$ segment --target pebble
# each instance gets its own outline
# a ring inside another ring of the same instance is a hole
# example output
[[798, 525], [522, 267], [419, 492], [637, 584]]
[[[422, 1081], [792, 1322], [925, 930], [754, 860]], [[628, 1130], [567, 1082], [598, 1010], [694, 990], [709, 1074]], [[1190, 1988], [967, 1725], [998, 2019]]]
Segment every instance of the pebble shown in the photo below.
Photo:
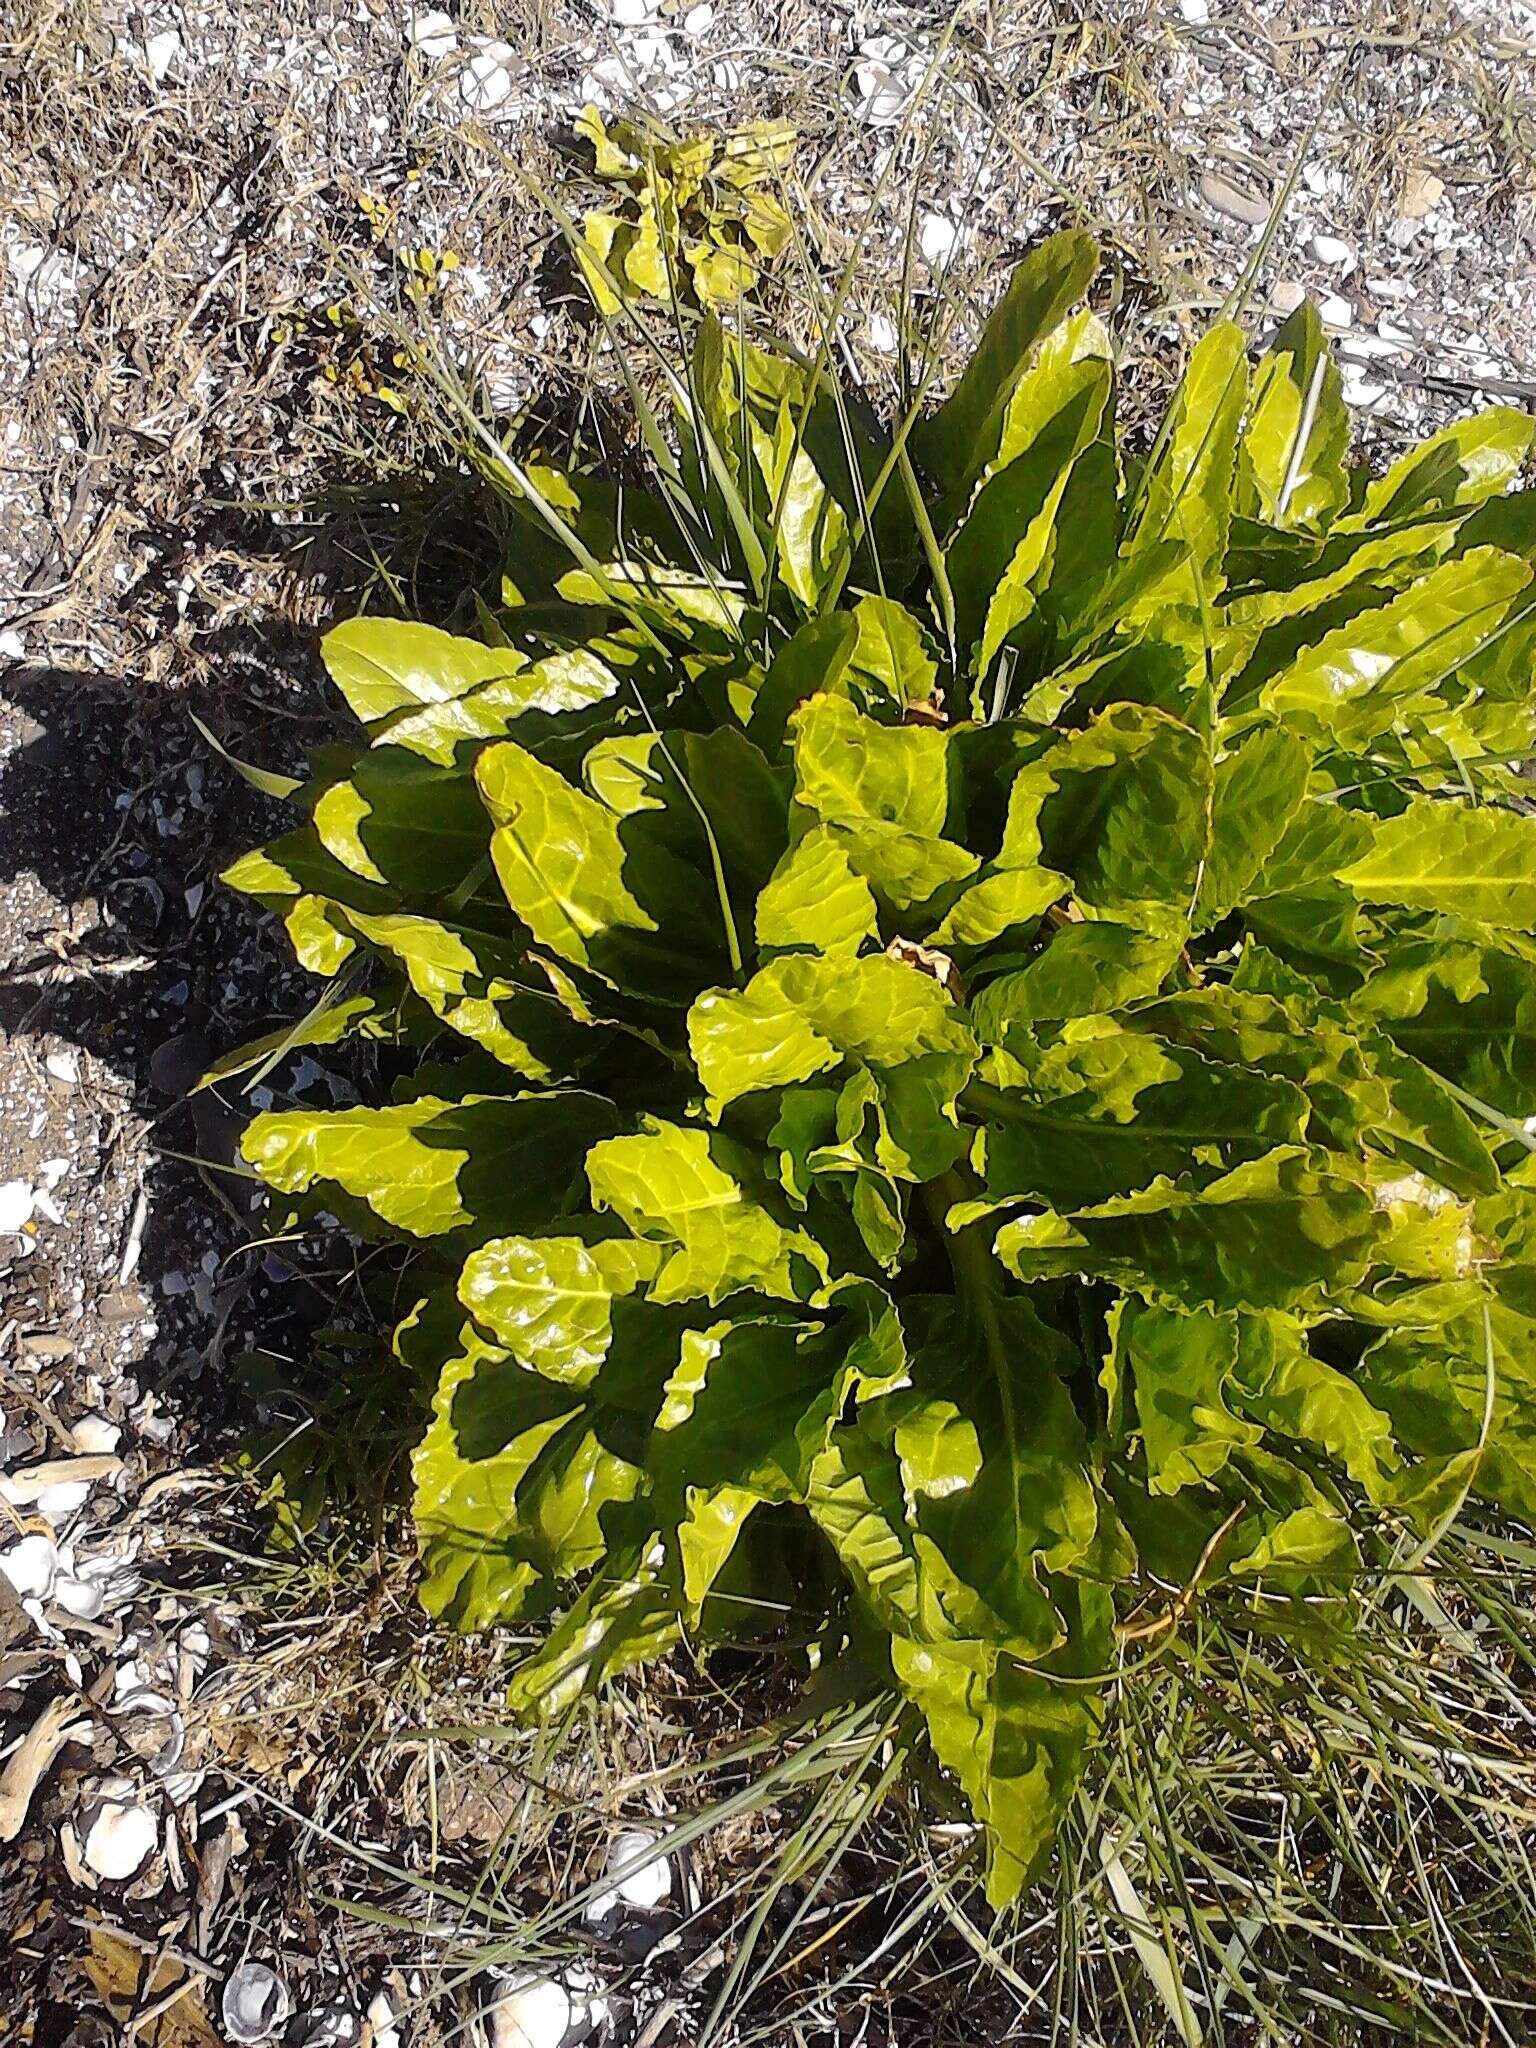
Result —
[[110, 1454], [116, 1451], [122, 1436], [122, 1428], [101, 1414], [88, 1414], [74, 1424], [71, 1431], [76, 1451], [82, 1454]]
[[76, 1051], [70, 1049], [48, 1054], [45, 1058], [45, 1070], [52, 1078], [66, 1085], [77, 1085], [80, 1077], [79, 1055]]
[[1349, 301], [1341, 295], [1332, 293], [1324, 295], [1319, 303], [1319, 311], [1324, 324], [1338, 329], [1347, 329], [1352, 325], [1353, 310]]
[[1180, 13], [1185, 22], [1194, 26], [1204, 26], [1210, 23], [1210, 9], [1209, 0], [1180, 0]]
[[110, 1881], [123, 1881], [132, 1877], [142, 1866], [158, 1842], [158, 1822], [145, 1806], [123, 1795], [130, 1789], [126, 1780], [111, 1781], [124, 1789], [103, 1800], [89, 1826], [83, 1846], [84, 1861], [95, 1874]]
[[652, 0], [610, 0], [609, 11], [611, 19], [619, 26], [639, 27], [652, 20], [653, 11]]
[[16, 1234], [23, 1229], [33, 1214], [34, 1200], [32, 1187], [25, 1180], [11, 1180], [0, 1185], [0, 1235]]
[[1336, 236], [1320, 233], [1311, 238], [1311, 253], [1318, 262], [1335, 268], [1353, 264], [1355, 260], [1354, 253], [1349, 243]]
[[1200, 195], [1212, 210], [1225, 217], [1247, 225], [1259, 225], [1267, 220], [1271, 203], [1261, 195], [1249, 191], [1216, 172], [1206, 172], [1201, 176], [1198, 187]]
[[882, 312], [871, 315], [866, 327], [866, 338], [871, 347], [881, 354], [894, 354], [899, 346], [900, 336], [895, 322]]
[[1307, 295], [1306, 288], [1294, 280], [1280, 279], [1272, 287], [1269, 294], [1269, 303], [1273, 311], [1282, 316], [1288, 316], [1296, 311], [1305, 302]]
[[571, 2001], [565, 1986], [557, 1980], [535, 1975], [512, 1979], [505, 1991], [485, 2013], [485, 2022], [490, 2048], [557, 2048], [572, 2025]]
[[373, 2048], [400, 2048], [400, 2033], [394, 2025], [394, 2009], [387, 1992], [381, 1989], [370, 2002], [366, 2010], [366, 2019], [371, 2031]]

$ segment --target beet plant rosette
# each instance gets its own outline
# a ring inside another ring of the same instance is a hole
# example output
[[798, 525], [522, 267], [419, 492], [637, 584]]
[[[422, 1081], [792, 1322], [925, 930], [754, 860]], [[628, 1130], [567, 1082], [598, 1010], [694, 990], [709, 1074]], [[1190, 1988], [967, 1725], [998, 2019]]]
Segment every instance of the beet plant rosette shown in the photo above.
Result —
[[1421, 1550], [1471, 1501], [1536, 1515], [1536, 835], [1520, 767], [1533, 750], [1536, 496], [1512, 492], [1533, 427], [1498, 407], [1438, 435], [1375, 479], [1350, 461], [1339, 377], [1308, 305], [1253, 367], [1236, 325], [1206, 334], [1146, 457], [1120, 445], [1109, 337], [1083, 302], [1096, 254], [1069, 232], [1024, 260], [949, 397], [888, 428], [820, 362], [762, 351], [705, 318], [666, 422], [641, 409], [653, 490], [506, 460], [521, 538], [472, 638], [380, 616], [337, 627], [324, 655], [363, 735], [316, 757], [298, 828], [236, 863], [226, 879], [282, 917], [300, 961], [333, 986], [288, 1044], [368, 1033], [403, 1049], [389, 1102], [256, 1116], [243, 1155], [278, 1195], [412, 1248], [397, 1353], [436, 1387], [413, 1473], [425, 1602], [463, 1628], [550, 1617], [511, 1685], [517, 1710], [547, 1714], [679, 1640], [776, 1642], [855, 1688], [896, 1693], [985, 1831], [988, 1895], [1002, 1904], [1044, 1863], [1120, 1674], [1171, 1651], [1199, 1603], [1223, 1601], [1256, 1629], [1346, 1627], [1364, 1566]]

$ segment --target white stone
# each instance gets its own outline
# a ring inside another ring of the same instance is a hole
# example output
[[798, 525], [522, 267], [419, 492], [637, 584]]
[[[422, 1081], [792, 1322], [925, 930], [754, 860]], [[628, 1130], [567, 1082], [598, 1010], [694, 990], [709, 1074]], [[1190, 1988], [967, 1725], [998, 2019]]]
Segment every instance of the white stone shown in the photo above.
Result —
[[1339, 329], [1349, 328], [1352, 323], [1352, 308], [1349, 301], [1339, 294], [1327, 294], [1320, 300], [1319, 311], [1324, 324]]
[[23, 1598], [46, 1599], [52, 1589], [58, 1568], [58, 1554], [51, 1537], [33, 1533], [23, 1537], [0, 1555], [0, 1575], [8, 1579], [15, 1592]]
[[381, 1989], [371, 2001], [365, 2014], [372, 2034], [373, 2048], [401, 2048], [399, 2030], [393, 2025], [394, 2010], [387, 1993]]
[[49, 1053], [44, 1062], [46, 1072], [53, 1078], [69, 1085], [77, 1085], [80, 1075], [78, 1052], [71, 1050]]
[[13, 1180], [0, 1184], [0, 1235], [16, 1234], [23, 1229], [32, 1216], [34, 1203], [33, 1192], [29, 1183], [23, 1180]]
[[451, 54], [457, 46], [457, 32], [452, 18], [441, 10], [429, 9], [412, 15], [406, 29], [406, 41], [427, 60], [436, 60]]
[[1200, 26], [1208, 25], [1210, 18], [1209, 0], [1180, 0], [1180, 12], [1185, 22], [1191, 25]]
[[651, 0], [609, 0], [609, 13], [612, 20], [619, 26], [641, 26], [653, 18], [654, 8]]
[[1278, 314], [1286, 316], [1296, 311], [1304, 302], [1307, 296], [1306, 289], [1300, 284], [1290, 279], [1279, 279], [1272, 287], [1269, 294], [1270, 307]]
[[1380, 383], [1361, 376], [1344, 380], [1342, 387], [1343, 400], [1349, 405], [1360, 408], [1368, 408], [1375, 405], [1384, 395], [1386, 387]]
[[174, 27], [147, 38], [145, 45], [145, 58], [152, 77], [157, 84], [164, 80], [172, 64], [181, 53], [183, 46], [179, 32]]
[[140, 1869], [157, 1844], [159, 1827], [155, 1818], [142, 1804], [127, 1798], [114, 1797], [103, 1800], [86, 1834], [83, 1849], [85, 1863], [95, 1874], [110, 1881], [128, 1880]]
[[714, 8], [705, 0], [705, 4], [696, 5], [688, 11], [683, 20], [684, 31], [691, 35], [700, 36], [706, 33], [713, 24], [714, 18]]
[[889, 355], [897, 351], [900, 340], [899, 332], [895, 323], [886, 314], [877, 312], [870, 317], [865, 330], [868, 343], [877, 352]]
[[953, 254], [958, 234], [956, 227], [945, 215], [929, 213], [922, 216], [919, 226], [918, 244], [923, 257], [932, 268], [942, 268]]
[[1311, 253], [1318, 262], [1337, 268], [1354, 261], [1354, 253], [1349, 243], [1334, 235], [1319, 233], [1311, 238]]
[[573, 2022], [571, 1998], [565, 1986], [557, 1980], [533, 1974], [511, 1979], [499, 1997], [484, 2013], [489, 2048], [558, 2048]]

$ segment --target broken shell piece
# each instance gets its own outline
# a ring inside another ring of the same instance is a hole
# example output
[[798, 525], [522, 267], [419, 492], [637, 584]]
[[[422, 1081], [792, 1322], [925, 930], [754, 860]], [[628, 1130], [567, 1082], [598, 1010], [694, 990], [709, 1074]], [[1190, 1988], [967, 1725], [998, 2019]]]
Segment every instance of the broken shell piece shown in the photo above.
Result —
[[159, 1778], [165, 1779], [177, 1770], [185, 1748], [185, 1723], [174, 1702], [165, 1695], [145, 1688], [121, 1696], [111, 1710], [114, 1717], [127, 1717], [128, 1725], [123, 1731], [125, 1741]]
[[338, 2002], [318, 2007], [299, 2018], [295, 2048], [345, 2048], [359, 2037], [360, 2023], [357, 2015], [348, 2007]]
[[656, 1852], [656, 1837], [645, 1829], [627, 1829], [616, 1836], [610, 1847], [603, 1874], [603, 1887], [589, 1902], [584, 1913], [589, 1923], [599, 1923], [625, 1906], [641, 1911], [651, 1911], [667, 1898], [671, 1889], [670, 1859]]
[[61, 1748], [77, 1734], [89, 1728], [89, 1721], [75, 1718], [75, 1704], [68, 1699], [56, 1698], [44, 1708], [0, 1771], [0, 1843], [13, 1841], [25, 1825], [33, 1794]]
[[58, 1552], [51, 1538], [40, 1533], [24, 1537], [0, 1555], [0, 1576], [6, 1577], [20, 1598], [46, 1599], [53, 1588], [59, 1565]]
[[489, 2048], [557, 2048], [573, 2024], [572, 2002], [564, 1985], [555, 1979], [529, 1973], [506, 1979], [498, 1999], [483, 2012]]
[[90, 1621], [99, 1617], [105, 1604], [105, 1590], [101, 1581], [62, 1575], [55, 1585], [53, 1596], [56, 1605], [77, 1620]]
[[89, 1414], [73, 1425], [71, 1433], [77, 1451], [86, 1454], [110, 1454], [116, 1451], [122, 1435], [121, 1427], [100, 1414]]
[[13, 1180], [0, 1184], [0, 1235], [19, 1233], [31, 1218], [33, 1207], [33, 1195], [29, 1184], [22, 1180]]
[[248, 1962], [234, 1970], [225, 1983], [221, 2007], [225, 2031], [233, 2042], [245, 2044], [266, 2040], [285, 2025], [290, 2011], [290, 2000], [287, 1987], [269, 1967], [260, 1963]]
[[380, 1990], [371, 2001], [367, 2009], [366, 2017], [372, 2037], [373, 2048], [400, 2048], [400, 2035], [394, 2024], [394, 2008], [386, 1991]]
[[140, 1869], [158, 1842], [158, 1823], [155, 1816], [133, 1796], [131, 1784], [125, 1779], [112, 1779], [103, 1783], [103, 1796], [88, 1827], [83, 1846], [84, 1862], [97, 1876], [113, 1881], [126, 1881]]

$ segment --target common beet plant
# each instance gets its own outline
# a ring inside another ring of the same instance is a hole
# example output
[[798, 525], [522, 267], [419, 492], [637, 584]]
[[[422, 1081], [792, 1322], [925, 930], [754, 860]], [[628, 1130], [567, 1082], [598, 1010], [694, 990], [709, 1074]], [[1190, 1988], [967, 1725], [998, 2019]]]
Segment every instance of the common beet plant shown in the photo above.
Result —
[[517, 1710], [547, 1715], [680, 1640], [774, 1645], [839, 1690], [894, 1693], [984, 1830], [989, 1897], [1006, 1903], [1046, 1858], [1120, 1677], [1169, 1652], [1204, 1602], [1258, 1630], [1347, 1629], [1364, 1570], [1416, 1560], [1474, 1499], [1536, 1517], [1536, 840], [1521, 764], [1533, 753], [1536, 494], [1511, 494], [1533, 427], [1503, 408], [1452, 426], [1375, 478], [1352, 461], [1339, 377], [1308, 305], [1253, 367], [1235, 324], [1205, 334], [1147, 453], [1121, 444], [1110, 339], [1084, 301], [1096, 253], [1068, 232], [1024, 260], [947, 398], [887, 425], [819, 359], [765, 351], [705, 317], [662, 417], [635, 393], [651, 489], [497, 457], [521, 535], [470, 637], [384, 616], [338, 626], [323, 652], [362, 736], [316, 757], [297, 829], [235, 863], [226, 879], [282, 917], [300, 961], [332, 987], [288, 1044], [366, 1033], [399, 1049], [387, 1103], [256, 1116], [243, 1155], [280, 1198], [410, 1248], [396, 1352], [436, 1388], [413, 1471], [425, 1603], [465, 1629], [547, 1617], [510, 1683]]

